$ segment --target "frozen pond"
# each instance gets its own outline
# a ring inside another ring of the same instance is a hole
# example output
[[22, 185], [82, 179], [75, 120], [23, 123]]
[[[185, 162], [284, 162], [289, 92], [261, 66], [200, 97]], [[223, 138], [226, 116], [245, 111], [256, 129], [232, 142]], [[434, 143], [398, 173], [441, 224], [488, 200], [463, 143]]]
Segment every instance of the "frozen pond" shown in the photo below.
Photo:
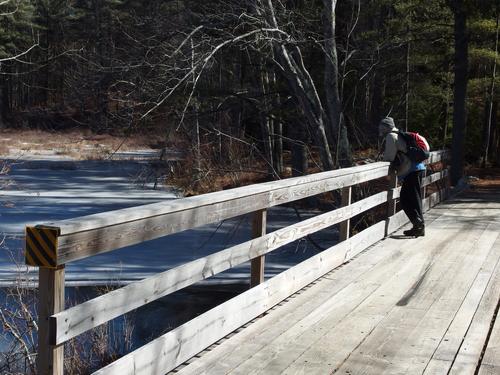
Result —
[[[10, 161], [11, 169], [9, 174], [1, 177], [4, 188], [0, 194], [0, 231], [5, 237], [0, 256], [0, 285], [10, 285], [16, 278], [20, 270], [25, 271], [22, 249], [24, 226], [65, 219], [172, 199], [178, 199], [175, 189], [165, 187], [161, 190], [155, 190], [150, 186], [142, 184], [138, 177], [144, 175], [145, 162], [138, 160], [90, 161], [77, 161], [55, 157], [33, 158]], [[249, 216], [243, 216], [220, 223], [205, 226], [67, 264], [66, 273], [67, 285], [93, 285], [115, 283], [125, 283], [143, 278], [247, 240], [251, 238]], [[309, 240], [301, 240], [276, 251], [266, 257], [266, 278], [280, 272], [319, 251]], [[300, 220], [295, 209], [287, 206], [270, 209], [268, 216], [268, 232], [307, 218], [318, 213], [300, 210]], [[248, 265], [242, 265], [206, 281], [212, 283], [242, 283], [248, 281], [249, 273]], [[324, 248], [332, 245], [337, 239], [337, 232], [333, 229], [313, 235], [314, 243]], [[30, 277], [36, 278], [36, 269], [28, 269]], [[9, 179], [12, 183], [6, 184]]]

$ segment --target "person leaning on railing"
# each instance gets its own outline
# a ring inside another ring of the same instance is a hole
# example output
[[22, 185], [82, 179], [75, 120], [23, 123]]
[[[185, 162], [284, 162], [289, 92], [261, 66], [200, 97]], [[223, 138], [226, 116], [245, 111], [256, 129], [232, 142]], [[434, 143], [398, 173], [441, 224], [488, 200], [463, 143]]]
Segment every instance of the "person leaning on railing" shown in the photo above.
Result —
[[412, 229], [404, 231], [404, 235], [417, 237], [425, 235], [425, 225], [422, 207], [421, 182], [426, 168], [423, 162], [418, 163], [412, 162], [406, 154], [407, 150], [407, 144], [396, 127], [393, 118], [385, 117], [379, 124], [378, 128], [380, 137], [384, 137], [385, 144], [383, 156], [384, 161], [391, 161], [391, 170], [395, 172], [402, 183], [400, 198], [401, 207], [413, 225]]

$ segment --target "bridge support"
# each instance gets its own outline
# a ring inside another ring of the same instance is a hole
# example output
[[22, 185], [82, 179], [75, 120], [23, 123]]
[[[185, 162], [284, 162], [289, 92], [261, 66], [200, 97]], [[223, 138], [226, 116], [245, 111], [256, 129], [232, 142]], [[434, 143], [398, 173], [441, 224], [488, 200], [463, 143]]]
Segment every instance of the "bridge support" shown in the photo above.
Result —
[[[350, 230], [350, 219], [348, 219], [340, 223], [339, 234], [339, 241], [343, 241], [349, 238]], [[352, 186], [347, 186], [349, 187], [345, 187], [342, 189], [341, 198], [341, 206], [343, 207], [348, 206], [351, 204], [352, 194]]]
[[388, 190], [388, 196], [387, 211], [387, 215], [385, 231], [385, 236], [389, 236], [389, 225], [391, 217], [395, 215], [397, 207], [395, 195], [397, 190], [398, 182], [396, 173], [389, 173]]
[[[253, 238], [257, 238], [266, 235], [267, 213], [267, 209], [262, 209], [253, 213], [252, 230]], [[261, 256], [254, 258], [251, 262], [251, 274], [250, 287], [256, 286], [264, 281], [264, 274], [265, 256]]]
[[51, 268], [39, 267], [39, 274], [38, 331], [37, 373], [41, 375], [62, 375], [64, 371], [64, 344], [57, 346], [53, 346], [49, 344], [49, 338], [51, 334], [49, 330], [49, 317], [64, 310], [64, 302], [65, 294], [64, 290], [65, 280], [65, 270], [64, 265], [56, 268]]

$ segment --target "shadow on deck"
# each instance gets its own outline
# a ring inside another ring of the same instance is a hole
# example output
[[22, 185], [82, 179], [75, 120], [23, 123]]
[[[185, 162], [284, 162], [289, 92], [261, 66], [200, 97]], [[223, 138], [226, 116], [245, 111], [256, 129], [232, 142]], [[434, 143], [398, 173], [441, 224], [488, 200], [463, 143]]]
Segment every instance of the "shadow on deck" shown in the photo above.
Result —
[[[495, 320], [499, 305], [500, 283], [500, 186], [493, 185], [470, 190], [428, 212], [426, 236], [417, 239], [399, 238], [386, 238], [360, 254], [348, 263], [332, 271], [292, 296], [260, 317], [210, 348], [174, 371], [181, 374], [251, 374], [475, 374], [500, 374], [500, 323]], [[403, 227], [395, 235], [402, 234]]]

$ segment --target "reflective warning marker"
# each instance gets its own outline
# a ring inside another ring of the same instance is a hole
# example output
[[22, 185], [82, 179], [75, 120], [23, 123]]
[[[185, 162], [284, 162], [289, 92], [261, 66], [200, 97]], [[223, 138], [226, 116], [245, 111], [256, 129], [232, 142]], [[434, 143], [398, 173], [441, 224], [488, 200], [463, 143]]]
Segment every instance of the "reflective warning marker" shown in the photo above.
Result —
[[33, 266], [55, 268], [57, 265], [57, 243], [58, 229], [39, 227], [26, 227], [25, 254], [26, 264]]

